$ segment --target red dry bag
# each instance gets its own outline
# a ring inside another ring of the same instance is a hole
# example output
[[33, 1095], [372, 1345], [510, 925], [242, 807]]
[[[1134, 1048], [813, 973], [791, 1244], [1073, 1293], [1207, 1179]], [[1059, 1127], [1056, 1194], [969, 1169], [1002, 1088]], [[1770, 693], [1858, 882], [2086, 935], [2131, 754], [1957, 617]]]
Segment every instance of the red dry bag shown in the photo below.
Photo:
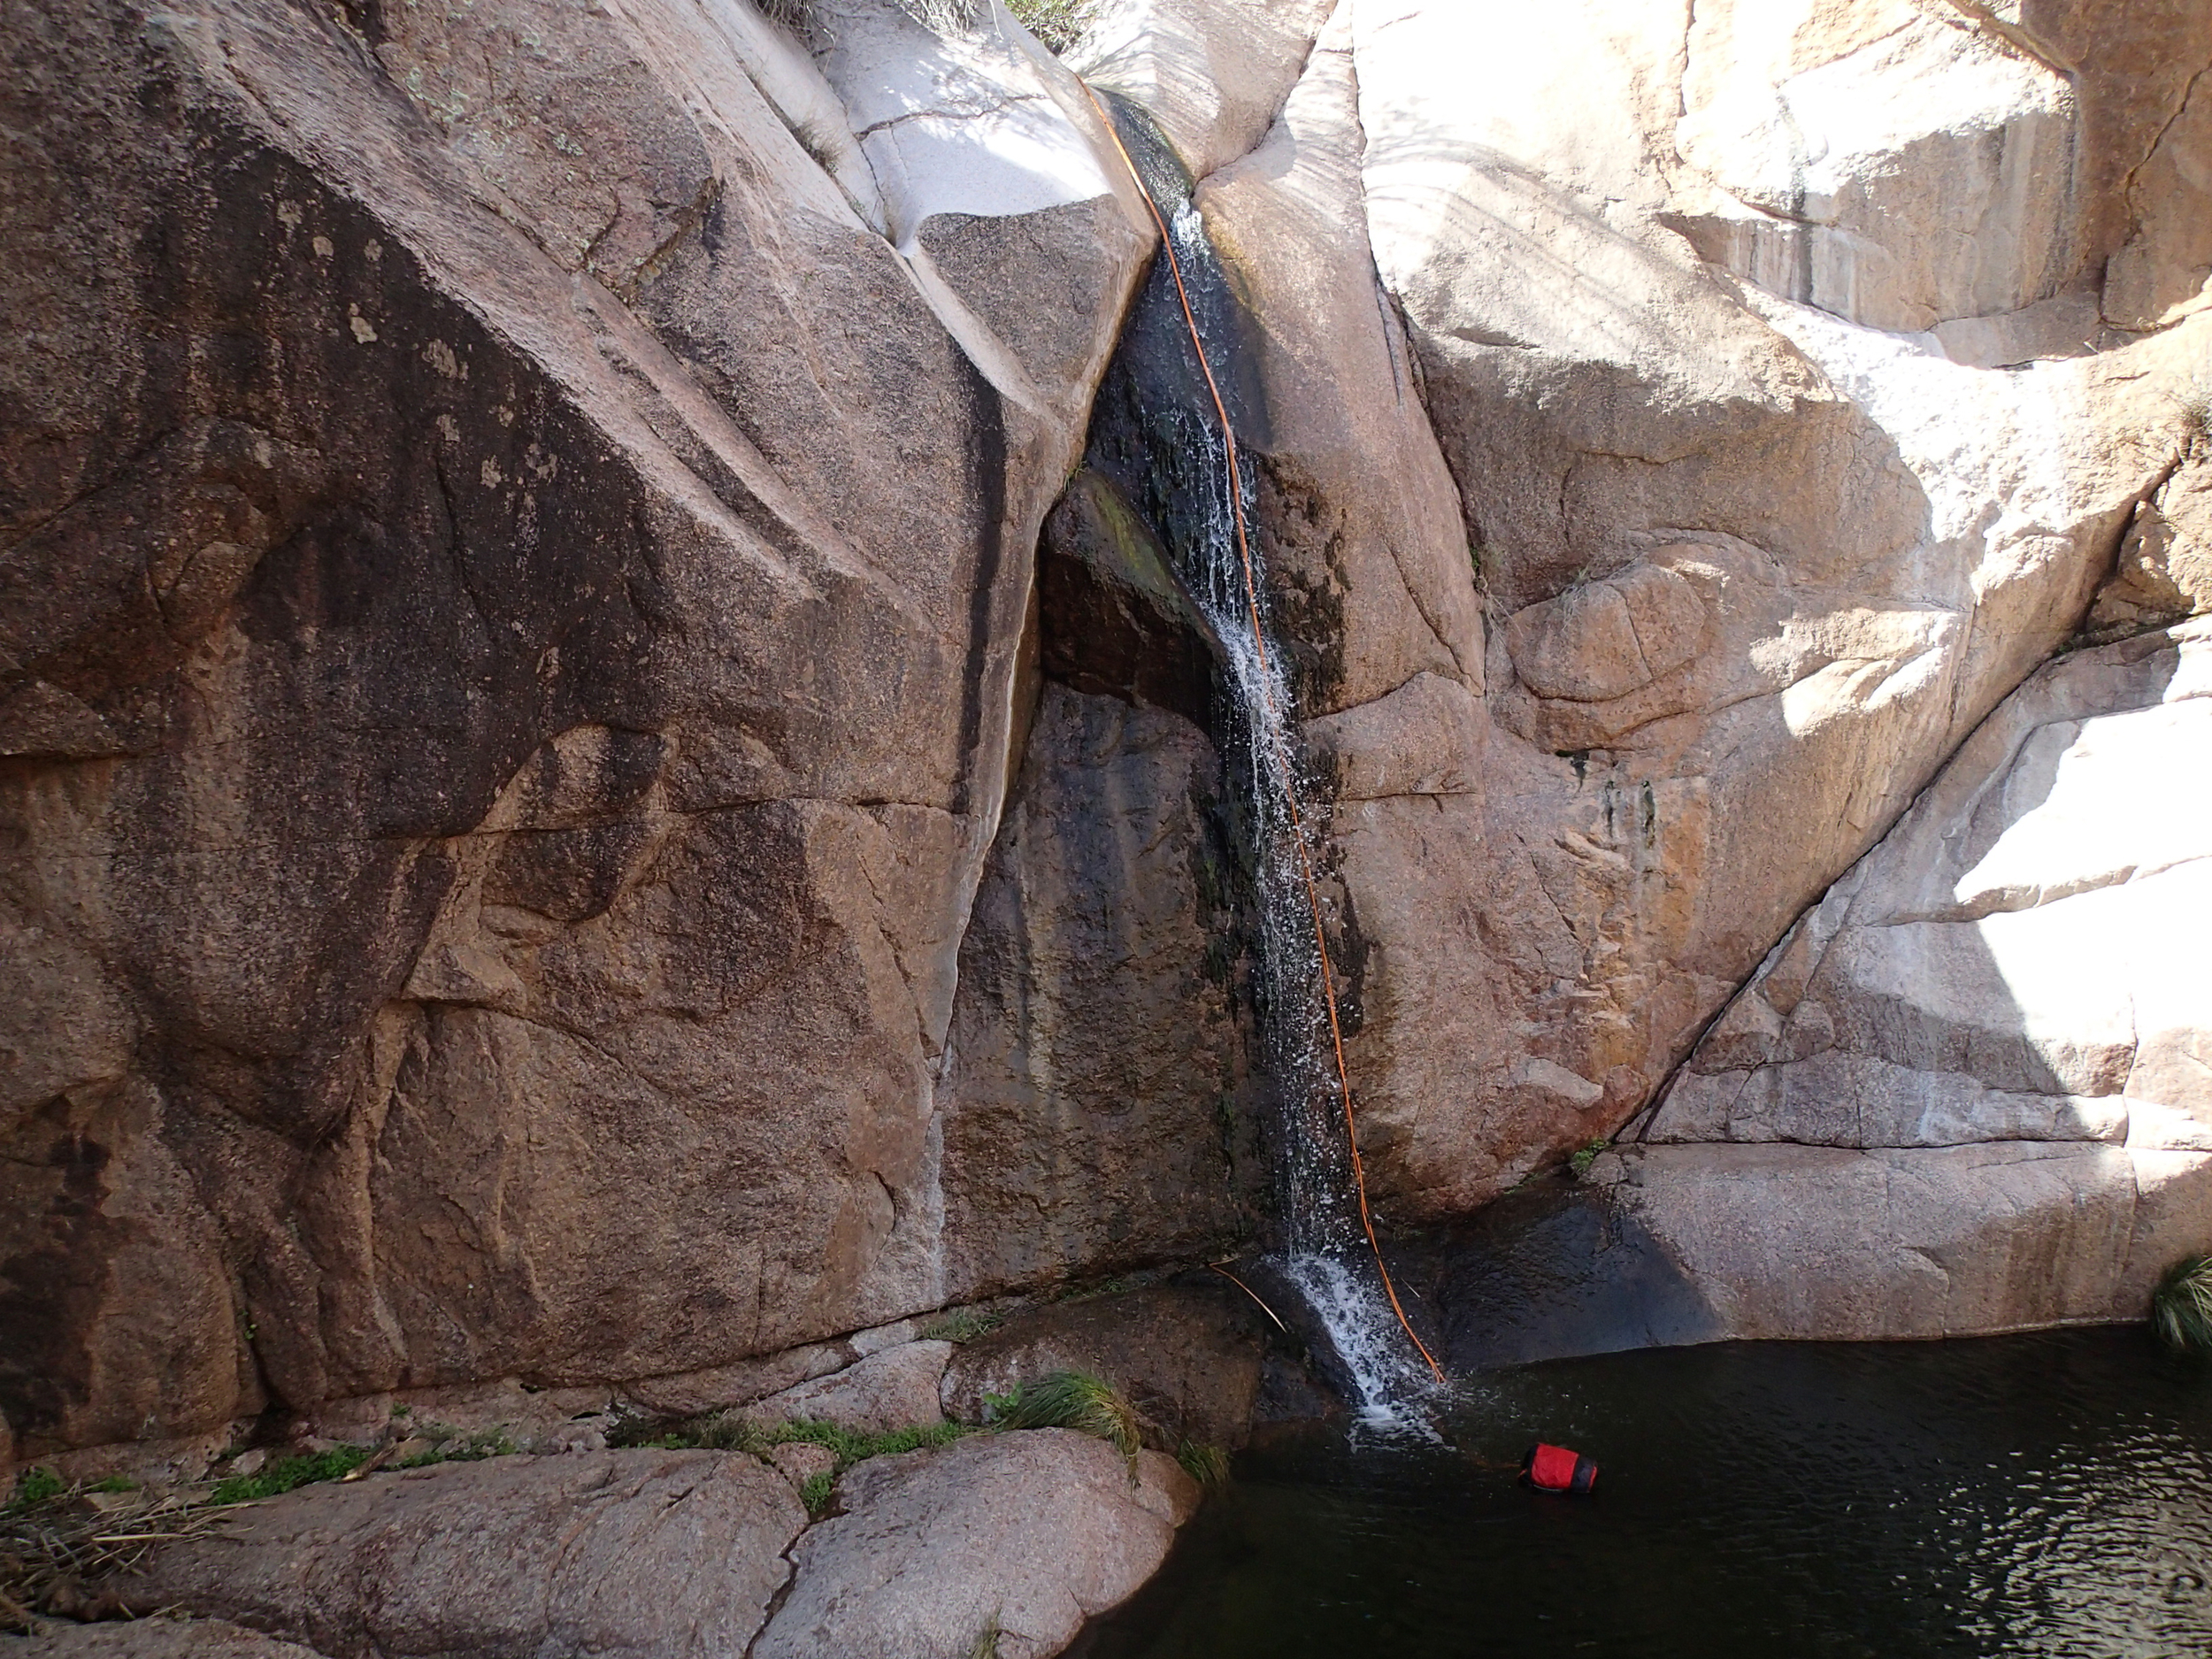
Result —
[[1522, 1480], [1538, 1490], [1560, 1493], [1587, 1494], [1592, 1490], [1598, 1472], [1594, 1462], [1567, 1448], [1540, 1442], [1532, 1447], [1523, 1461]]

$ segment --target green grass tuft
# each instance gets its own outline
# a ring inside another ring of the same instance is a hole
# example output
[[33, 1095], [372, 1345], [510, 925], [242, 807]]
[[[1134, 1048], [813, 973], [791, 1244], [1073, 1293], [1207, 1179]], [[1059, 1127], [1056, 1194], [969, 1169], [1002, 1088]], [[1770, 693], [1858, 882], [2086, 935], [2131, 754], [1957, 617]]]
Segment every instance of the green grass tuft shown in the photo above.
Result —
[[1176, 1454], [1177, 1463], [1207, 1492], [1217, 1490], [1227, 1483], [1231, 1471], [1229, 1455], [1217, 1445], [1185, 1440], [1178, 1448]]
[[2160, 1279], [2152, 1298], [2152, 1321], [2157, 1335], [2165, 1345], [2175, 1351], [2202, 1358], [2212, 1358], [2212, 1256], [2186, 1257], [2169, 1268]]
[[833, 1471], [822, 1471], [808, 1477], [802, 1485], [799, 1494], [810, 1518], [818, 1519], [827, 1509], [834, 1491], [837, 1477]]
[[487, 1458], [517, 1454], [520, 1449], [503, 1426], [465, 1433], [442, 1424], [429, 1422], [416, 1425], [413, 1435], [438, 1442], [432, 1448], [401, 1460], [398, 1468], [423, 1467], [451, 1461], [478, 1461]]
[[26, 1469], [19, 1474], [10, 1509], [21, 1509], [49, 1502], [68, 1491], [68, 1486], [53, 1469], [42, 1465]]
[[974, 1340], [999, 1328], [1006, 1321], [1003, 1312], [976, 1307], [966, 1307], [945, 1311], [935, 1317], [921, 1333], [922, 1339], [964, 1343]]
[[370, 1448], [345, 1446], [319, 1453], [278, 1459], [251, 1476], [232, 1476], [216, 1485], [207, 1502], [218, 1505], [250, 1502], [273, 1497], [306, 1485], [341, 1479], [365, 1463], [372, 1454]]
[[988, 1618], [970, 1648], [967, 1659], [999, 1659], [999, 1639], [1002, 1632], [998, 1613], [995, 1612]]
[[822, 1422], [797, 1422], [769, 1425], [762, 1431], [770, 1445], [798, 1441], [821, 1445], [834, 1452], [839, 1461], [839, 1472], [856, 1463], [877, 1456], [895, 1455], [919, 1449], [941, 1448], [975, 1431], [967, 1425], [949, 1422], [910, 1426], [874, 1434], [851, 1431]]
[[1008, 9], [1040, 42], [1056, 54], [1065, 51], [1080, 38], [1092, 8], [1090, 0], [1007, 0]]
[[1141, 1445], [1138, 1417], [1127, 1401], [1105, 1381], [1087, 1372], [1064, 1370], [1039, 1381], [1018, 1386], [1010, 1395], [991, 1397], [993, 1427], [1013, 1430], [1062, 1427], [1093, 1435], [1113, 1445], [1128, 1464], [1133, 1484], [1136, 1478], [1136, 1458]]
[[832, 1451], [838, 1460], [838, 1472], [865, 1459], [941, 1447], [976, 1431], [969, 1425], [949, 1422], [912, 1425], [880, 1433], [860, 1432], [820, 1421], [760, 1423], [731, 1410], [669, 1423], [640, 1418], [610, 1433], [609, 1445], [663, 1449], [711, 1449], [741, 1451], [763, 1457], [776, 1445], [796, 1442], [818, 1444]]
[[1586, 1176], [1598, 1156], [1606, 1149], [1608, 1143], [1604, 1137], [1599, 1137], [1593, 1140], [1571, 1155], [1569, 1162], [1575, 1178], [1578, 1179]]

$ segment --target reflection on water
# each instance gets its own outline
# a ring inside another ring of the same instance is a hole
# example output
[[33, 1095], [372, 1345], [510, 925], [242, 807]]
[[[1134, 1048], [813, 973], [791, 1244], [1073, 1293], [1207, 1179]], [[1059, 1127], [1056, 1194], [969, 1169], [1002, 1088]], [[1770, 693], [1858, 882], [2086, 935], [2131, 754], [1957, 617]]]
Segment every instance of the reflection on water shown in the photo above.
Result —
[[[1235, 1485], [1194, 1525], [1161, 1580], [1083, 1645], [1088, 1659], [1237, 1659], [1242, 1655], [2175, 1655], [2212, 1654], [2212, 1372], [2167, 1357], [2132, 1327], [1916, 1345], [1732, 1344], [1559, 1363], [1489, 1378], [1468, 1387], [1447, 1423], [1456, 1448], [1310, 1436], [1243, 1455]], [[1540, 1436], [1585, 1451], [1602, 1468], [1596, 1496], [1575, 1501], [1522, 1492], [1510, 1477], [1526, 1444]]]

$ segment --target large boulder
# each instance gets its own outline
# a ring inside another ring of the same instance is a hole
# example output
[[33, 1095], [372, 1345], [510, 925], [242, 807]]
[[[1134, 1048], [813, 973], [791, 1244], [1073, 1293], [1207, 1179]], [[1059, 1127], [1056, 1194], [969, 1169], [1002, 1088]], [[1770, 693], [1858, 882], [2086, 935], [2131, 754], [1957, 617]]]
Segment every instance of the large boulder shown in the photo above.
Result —
[[1145, 1451], [1133, 1471], [1107, 1443], [1065, 1429], [969, 1437], [942, 1449], [872, 1461], [845, 1476], [838, 1494], [844, 1512], [810, 1529], [794, 1550], [792, 1587], [751, 1652], [753, 1659], [812, 1659], [833, 1653], [849, 1659], [935, 1659], [977, 1650], [988, 1630], [1002, 1659], [1043, 1659], [1065, 1648], [1087, 1619], [1120, 1604], [1155, 1572], [1199, 1498], [1195, 1484], [1168, 1457]]
[[2212, 749], [2212, 623], [2203, 620], [2062, 657], [2037, 672], [1978, 730], [1896, 826], [1793, 928], [1703, 1039], [1632, 1148], [1599, 1162], [1623, 1206], [1662, 1240], [1738, 1336], [1929, 1336], [2140, 1314], [2157, 1272], [2212, 1239], [2212, 981], [2198, 943], [2212, 918], [2212, 798], [2195, 757]]
[[802, 42], [744, 4], [497, 0], [465, 7], [100, 0], [0, 22], [12, 136], [0, 292], [15, 326], [0, 372], [12, 418], [0, 443], [0, 940], [21, 995], [0, 1024], [0, 1405], [22, 1456], [120, 1438], [208, 1435], [262, 1409], [521, 1375], [538, 1386], [696, 1373], [938, 1305], [948, 1297], [936, 1102], [962, 935], [1018, 757], [1014, 687], [1039, 525], [1080, 448], [1088, 403], [1152, 234], [1073, 81], [1007, 19], [949, 42], [885, 0], [841, 3]]
[[368, 1659], [368, 1655], [719, 1655], [746, 1652], [791, 1571], [784, 1553], [806, 1524], [806, 1514], [781, 1473], [748, 1455], [718, 1452], [611, 1451], [453, 1463], [304, 1488], [236, 1511], [218, 1528], [159, 1548], [143, 1570], [112, 1586], [130, 1605], [229, 1620], [305, 1644], [329, 1659]]
[[1092, 86], [1133, 100], [1153, 115], [1181, 159], [1195, 177], [1203, 178], [1254, 149], [1268, 133], [1307, 59], [1317, 33], [1335, 8], [1335, 0], [1121, 0], [1089, 9], [1084, 35], [1066, 53], [1069, 61]]

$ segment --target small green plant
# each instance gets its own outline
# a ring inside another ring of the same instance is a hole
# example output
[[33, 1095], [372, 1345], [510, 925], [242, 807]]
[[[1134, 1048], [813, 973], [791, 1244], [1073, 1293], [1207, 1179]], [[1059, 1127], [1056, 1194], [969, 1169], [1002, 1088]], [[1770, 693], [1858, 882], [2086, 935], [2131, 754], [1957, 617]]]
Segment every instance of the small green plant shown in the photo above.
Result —
[[137, 1483], [121, 1475], [111, 1475], [89, 1485], [83, 1489], [89, 1492], [106, 1494], [121, 1494], [137, 1490]]
[[1176, 1454], [1177, 1462], [1202, 1488], [1210, 1492], [1226, 1485], [1230, 1476], [1230, 1460], [1223, 1448], [1214, 1444], [1185, 1440], [1179, 1445]]
[[1578, 1179], [1586, 1177], [1598, 1156], [1606, 1149], [1608, 1142], [1602, 1136], [1593, 1140], [1572, 1154], [1569, 1161], [1575, 1178]]
[[969, 1650], [968, 1659], [999, 1659], [999, 1639], [1002, 1632], [998, 1613], [995, 1611], [987, 1619]]
[[841, 150], [841, 134], [833, 130], [824, 121], [807, 119], [791, 126], [789, 129], [801, 148], [826, 173], [834, 173]]
[[439, 1423], [428, 1422], [415, 1426], [412, 1436], [436, 1442], [430, 1448], [403, 1459], [397, 1466], [403, 1468], [421, 1467], [451, 1461], [477, 1461], [494, 1456], [512, 1455], [520, 1450], [503, 1426], [466, 1432]]
[[976, 1431], [972, 1426], [949, 1422], [912, 1425], [880, 1433], [863, 1432], [818, 1421], [758, 1423], [736, 1411], [725, 1411], [670, 1423], [640, 1419], [622, 1426], [608, 1436], [611, 1446], [665, 1449], [710, 1449], [742, 1451], [763, 1457], [776, 1445], [800, 1442], [820, 1445], [833, 1452], [838, 1461], [837, 1472], [867, 1458], [941, 1447]]
[[1003, 1312], [978, 1307], [967, 1307], [946, 1310], [922, 1329], [923, 1339], [964, 1343], [974, 1340], [996, 1329], [1005, 1322]]
[[2201, 1358], [2212, 1358], [2212, 1256], [2196, 1256], [2177, 1262], [2162, 1275], [2152, 1298], [2152, 1321], [2157, 1335], [2167, 1347], [2177, 1352]]
[[1087, 1372], [1064, 1370], [1036, 1382], [1023, 1384], [1008, 1395], [987, 1399], [995, 1427], [1012, 1430], [1063, 1427], [1092, 1435], [1113, 1445], [1127, 1463], [1133, 1485], [1136, 1479], [1136, 1458], [1141, 1445], [1138, 1417], [1131, 1404], [1107, 1382]]
[[941, 1448], [974, 1431], [968, 1425], [949, 1422], [914, 1425], [874, 1434], [849, 1430], [822, 1422], [799, 1422], [772, 1425], [765, 1431], [770, 1445], [799, 1441], [821, 1445], [834, 1452], [839, 1461], [839, 1471], [869, 1458]]
[[19, 1476], [11, 1508], [21, 1509], [49, 1502], [66, 1492], [69, 1486], [52, 1468], [41, 1465], [27, 1469]]
[[1034, 38], [1056, 54], [1062, 53], [1076, 43], [1082, 35], [1091, 7], [1087, 0], [1008, 0], [1008, 8]]
[[217, 1484], [208, 1499], [210, 1504], [221, 1505], [256, 1501], [278, 1495], [306, 1485], [342, 1479], [369, 1460], [372, 1448], [343, 1445], [321, 1453], [296, 1455], [274, 1461], [253, 1475], [230, 1477]]
[[818, 1519], [827, 1509], [834, 1491], [836, 1478], [835, 1472], [825, 1471], [807, 1477], [802, 1485], [799, 1495], [810, 1517]]

